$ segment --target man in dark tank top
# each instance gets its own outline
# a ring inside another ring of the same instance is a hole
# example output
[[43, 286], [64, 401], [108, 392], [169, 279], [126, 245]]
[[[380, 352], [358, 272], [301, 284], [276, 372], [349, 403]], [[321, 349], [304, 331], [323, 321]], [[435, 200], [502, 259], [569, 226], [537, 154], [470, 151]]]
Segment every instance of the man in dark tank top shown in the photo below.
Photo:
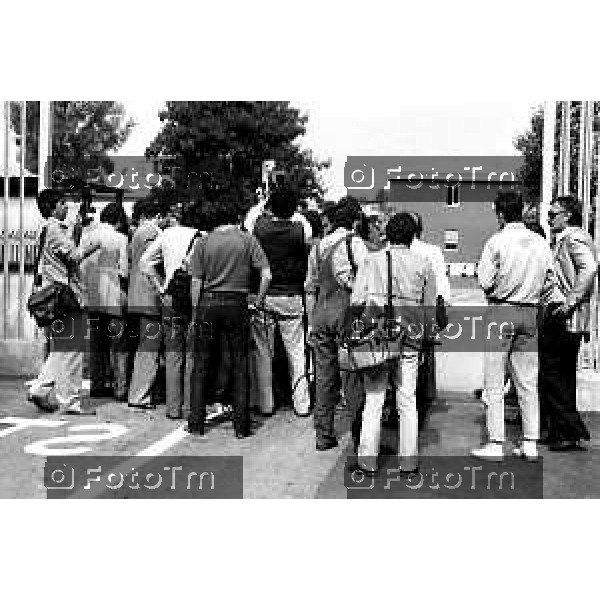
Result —
[[290, 367], [290, 380], [295, 414], [307, 417], [310, 411], [310, 402], [306, 368], [303, 296], [304, 282], [306, 277], [308, 248], [312, 233], [309, 225], [292, 219], [297, 207], [297, 198], [292, 190], [282, 187], [271, 193], [270, 202], [272, 217], [258, 218], [253, 231], [267, 256], [273, 277], [263, 306], [254, 312], [252, 318], [252, 333], [255, 344], [252, 358], [253, 372], [251, 387], [251, 403], [263, 414], [272, 414], [274, 409], [272, 361], [274, 353], [276, 328], [280, 332]]

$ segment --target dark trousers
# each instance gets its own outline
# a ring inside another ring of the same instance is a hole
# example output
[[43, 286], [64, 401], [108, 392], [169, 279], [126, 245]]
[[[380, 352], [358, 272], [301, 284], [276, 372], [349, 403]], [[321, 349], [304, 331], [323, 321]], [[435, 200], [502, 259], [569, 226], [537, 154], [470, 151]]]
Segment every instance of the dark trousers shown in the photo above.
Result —
[[189, 311], [173, 303], [171, 298], [166, 295], [162, 315], [164, 335], [166, 385], [166, 412], [168, 416], [188, 418], [190, 409], [190, 388], [189, 384], [191, 373], [191, 363], [192, 351], [187, 347], [188, 331], [190, 319]]
[[[315, 390], [314, 424], [316, 432], [316, 443], [320, 445], [336, 439], [334, 428], [335, 409], [340, 397], [341, 382], [338, 353], [338, 342], [339, 336], [344, 327], [344, 321], [349, 303], [349, 298], [346, 293], [341, 292], [321, 302], [315, 307], [311, 340], [314, 349], [316, 385]], [[359, 441], [365, 397], [363, 379], [361, 373], [348, 373], [345, 385], [346, 404], [352, 420], [352, 432], [356, 447]]]
[[418, 372], [416, 395], [419, 427], [421, 428], [425, 423], [428, 414], [436, 398], [435, 346], [432, 344], [424, 344], [420, 354], [420, 362]]
[[544, 320], [540, 340], [540, 366], [539, 373], [540, 415], [541, 429], [547, 428], [549, 438], [566, 441], [590, 440], [590, 435], [576, 408], [576, 367], [582, 334], [568, 332], [565, 319], [548, 316]]
[[195, 311], [194, 317], [189, 329], [189, 343], [193, 348], [193, 355], [190, 385], [190, 413], [188, 421], [191, 429], [203, 428], [209, 395], [215, 386], [223, 353], [229, 354], [231, 368], [229, 373], [231, 384], [231, 396], [234, 414], [234, 426], [237, 433], [247, 434], [249, 430], [249, 359], [250, 321], [246, 298], [242, 296], [224, 294], [219, 298], [209, 297], [201, 298]]
[[127, 340], [125, 328], [125, 321], [123, 317], [110, 315], [102, 312], [90, 311], [88, 315], [89, 355], [89, 371], [91, 382], [91, 393], [95, 395], [105, 393], [111, 387], [116, 400], [126, 400], [127, 392]]

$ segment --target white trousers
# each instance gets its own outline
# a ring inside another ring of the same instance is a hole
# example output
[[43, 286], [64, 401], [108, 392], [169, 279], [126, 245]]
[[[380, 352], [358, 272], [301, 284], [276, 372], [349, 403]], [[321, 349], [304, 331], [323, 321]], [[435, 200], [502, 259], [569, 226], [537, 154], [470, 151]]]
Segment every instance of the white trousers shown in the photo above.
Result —
[[[418, 454], [418, 423], [416, 403], [416, 392], [419, 357], [418, 351], [410, 348], [404, 348], [401, 359], [395, 363], [397, 387], [396, 398], [399, 421], [399, 435], [398, 454], [401, 458], [401, 467], [409, 470], [416, 467], [416, 461]], [[362, 462], [375, 462], [378, 455], [381, 430], [381, 419], [388, 379], [388, 370], [386, 369], [371, 374], [365, 373], [364, 382], [366, 396], [358, 455]], [[376, 464], [368, 466], [376, 468]]]
[[252, 375], [250, 384], [251, 396], [251, 406], [256, 406], [264, 413], [270, 413], [274, 410], [272, 362], [274, 354], [274, 346], [276, 327], [279, 328], [290, 367], [290, 378], [294, 408], [299, 414], [308, 413], [310, 402], [308, 384], [306, 376], [305, 338], [302, 320], [303, 315], [302, 296], [283, 297], [267, 296], [265, 303], [266, 312], [257, 311], [252, 315], [251, 322], [253, 341], [253, 349], [251, 353]]

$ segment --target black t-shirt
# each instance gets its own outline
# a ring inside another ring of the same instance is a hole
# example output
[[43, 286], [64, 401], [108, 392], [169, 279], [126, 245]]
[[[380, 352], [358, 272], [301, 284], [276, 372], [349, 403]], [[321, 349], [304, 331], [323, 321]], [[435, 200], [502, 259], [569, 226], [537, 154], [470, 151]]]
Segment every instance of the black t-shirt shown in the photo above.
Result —
[[269, 295], [302, 294], [307, 270], [307, 252], [304, 237], [303, 223], [266, 218], [262, 218], [257, 221], [253, 232], [263, 248], [271, 267], [272, 279], [268, 292]]

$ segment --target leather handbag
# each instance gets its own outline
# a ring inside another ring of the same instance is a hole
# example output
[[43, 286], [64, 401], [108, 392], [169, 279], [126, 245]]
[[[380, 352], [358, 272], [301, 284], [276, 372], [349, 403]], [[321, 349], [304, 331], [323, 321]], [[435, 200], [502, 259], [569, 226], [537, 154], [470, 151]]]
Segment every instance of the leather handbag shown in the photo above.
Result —
[[370, 324], [364, 319], [352, 319], [352, 323], [345, 327], [338, 347], [338, 356], [340, 369], [344, 371], [356, 372], [374, 370], [385, 367], [389, 363], [400, 358], [402, 353], [404, 333], [400, 327], [395, 326], [392, 298], [392, 262], [390, 249], [386, 252], [387, 264], [387, 301], [384, 312], [385, 320], [384, 326]]
[[197, 231], [192, 238], [187, 248], [185, 256], [180, 267], [175, 270], [167, 288], [165, 294], [173, 298], [173, 305], [178, 311], [185, 312], [191, 311], [191, 276], [188, 270], [184, 268], [184, 264], [189, 260], [189, 256], [195, 241], [201, 235]]
[[[57, 282], [53, 282], [31, 293], [27, 303], [27, 308], [38, 327], [45, 327], [50, 325], [55, 321], [75, 310], [80, 307], [79, 303], [72, 289], [67, 285]], [[42, 286], [38, 274], [39, 263], [45, 243], [47, 231], [45, 227], [41, 232], [39, 248], [34, 265], [34, 286]]]

